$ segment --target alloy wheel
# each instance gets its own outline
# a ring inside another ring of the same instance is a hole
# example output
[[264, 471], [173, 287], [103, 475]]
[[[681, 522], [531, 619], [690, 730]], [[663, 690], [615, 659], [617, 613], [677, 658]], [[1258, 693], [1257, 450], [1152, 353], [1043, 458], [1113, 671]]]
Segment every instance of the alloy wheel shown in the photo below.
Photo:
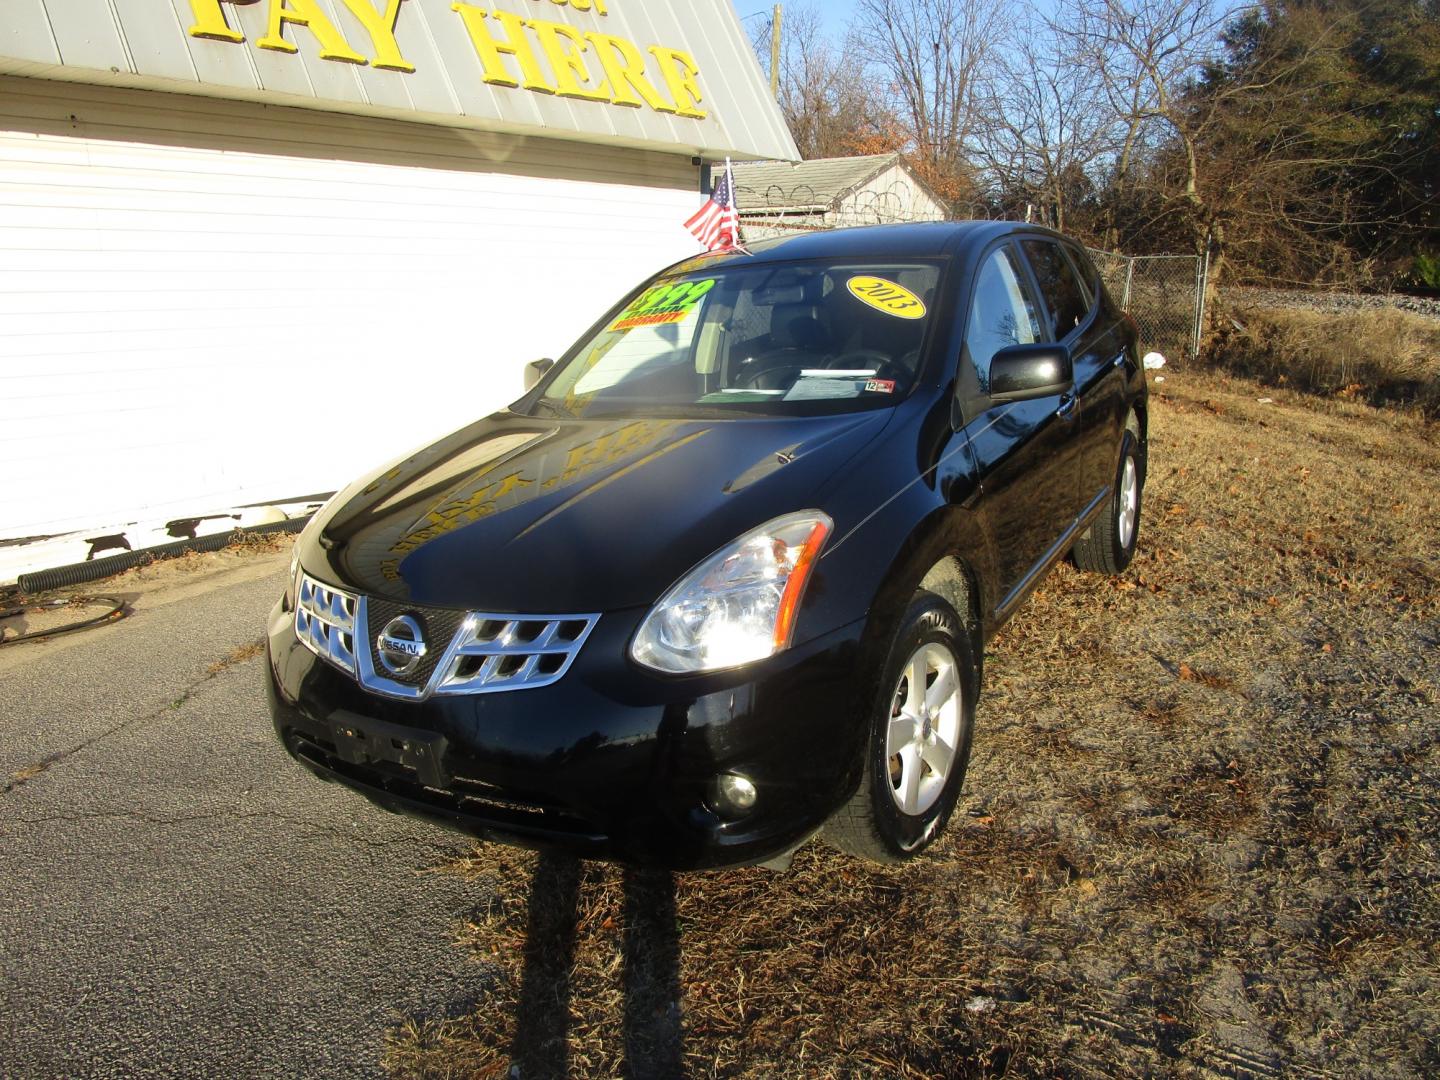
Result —
[[941, 796], [956, 757], [962, 707], [962, 690], [955, 656], [945, 645], [932, 642], [921, 645], [906, 661], [897, 684], [887, 730], [886, 749], [891, 797], [902, 813], [915, 817], [928, 811]]
[[1138, 512], [1139, 491], [1138, 486], [1138, 475], [1134, 456], [1126, 454], [1120, 492], [1118, 523], [1118, 536], [1122, 548], [1128, 549], [1133, 539]]

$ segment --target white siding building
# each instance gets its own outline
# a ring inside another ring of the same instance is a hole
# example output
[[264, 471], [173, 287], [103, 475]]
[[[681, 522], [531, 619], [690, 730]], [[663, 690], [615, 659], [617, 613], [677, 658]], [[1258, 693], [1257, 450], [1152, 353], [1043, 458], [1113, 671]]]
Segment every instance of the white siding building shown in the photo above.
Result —
[[137, 548], [150, 524], [330, 491], [366, 468], [506, 404], [520, 393], [524, 362], [557, 353], [639, 278], [698, 249], [681, 224], [701, 203], [701, 160], [797, 156], [728, 0], [489, 0], [483, 7], [444, 0], [7, 0], [0, 36], [0, 385], [6, 422], [0, 432], [0, 583], [41, 562], [75, 561], [16, 539], [133, 530]]

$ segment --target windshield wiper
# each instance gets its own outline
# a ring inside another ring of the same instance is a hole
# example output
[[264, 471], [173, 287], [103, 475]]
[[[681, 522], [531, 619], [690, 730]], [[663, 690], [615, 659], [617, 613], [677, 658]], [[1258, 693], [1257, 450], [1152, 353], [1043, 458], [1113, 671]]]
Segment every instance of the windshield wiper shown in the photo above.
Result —
[[536, 398], [534, 405], [545, 407], [553, 415], [560, 418], [576, 418], [574, 414], [560, 405], [544, 397]]

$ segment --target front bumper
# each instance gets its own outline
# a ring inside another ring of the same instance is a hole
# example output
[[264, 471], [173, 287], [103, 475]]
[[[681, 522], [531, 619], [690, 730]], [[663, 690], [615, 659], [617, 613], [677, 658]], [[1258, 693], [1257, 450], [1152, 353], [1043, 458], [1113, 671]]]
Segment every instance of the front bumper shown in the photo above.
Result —
[[[863, 623], [856, 623], [746, 669], [706, 676], [668, 677], [648, 672], [629, 661], [625, 648], [644, 610], [603, 615], [568, 672], [552, 686], [409, 702], [376, 695], [301, 645], [294, 634], [294, 615], [282, 599], [269, 615], [269, 698], [276, 731], [288, 751], [315, 774], [353, 788], [385, 809], [427, 819], [485, 839], [676, 869], [692, 869], [763, 861], [803, 843], [849, 797], [859, 783], [869, 695], [858, 667]], [[711, 808], [714, 779], [722, 772], [743, 773], [757, 788], [756, 806], [744, 816], [729, 821]]]

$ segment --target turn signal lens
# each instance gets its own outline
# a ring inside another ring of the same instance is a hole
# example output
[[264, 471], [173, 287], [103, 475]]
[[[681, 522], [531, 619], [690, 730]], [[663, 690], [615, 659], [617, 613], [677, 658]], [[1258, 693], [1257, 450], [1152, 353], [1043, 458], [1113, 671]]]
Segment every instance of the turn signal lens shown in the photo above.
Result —
[[293, 610], [298, 600], [299, 550], [299, 540], [298, 535], [293, 542], [287, 585], [284, 595], [284, 610]]
[[694, 673], [729, 668], [763, 659], [790, 647], [805, 587], [834, 522], [826, 515], [813, 509], [777, 518], [751, 531], [699, 564], [664, 595], [642, 622], [631, 648], [631, 657], [644, 666], [670, 673]]

